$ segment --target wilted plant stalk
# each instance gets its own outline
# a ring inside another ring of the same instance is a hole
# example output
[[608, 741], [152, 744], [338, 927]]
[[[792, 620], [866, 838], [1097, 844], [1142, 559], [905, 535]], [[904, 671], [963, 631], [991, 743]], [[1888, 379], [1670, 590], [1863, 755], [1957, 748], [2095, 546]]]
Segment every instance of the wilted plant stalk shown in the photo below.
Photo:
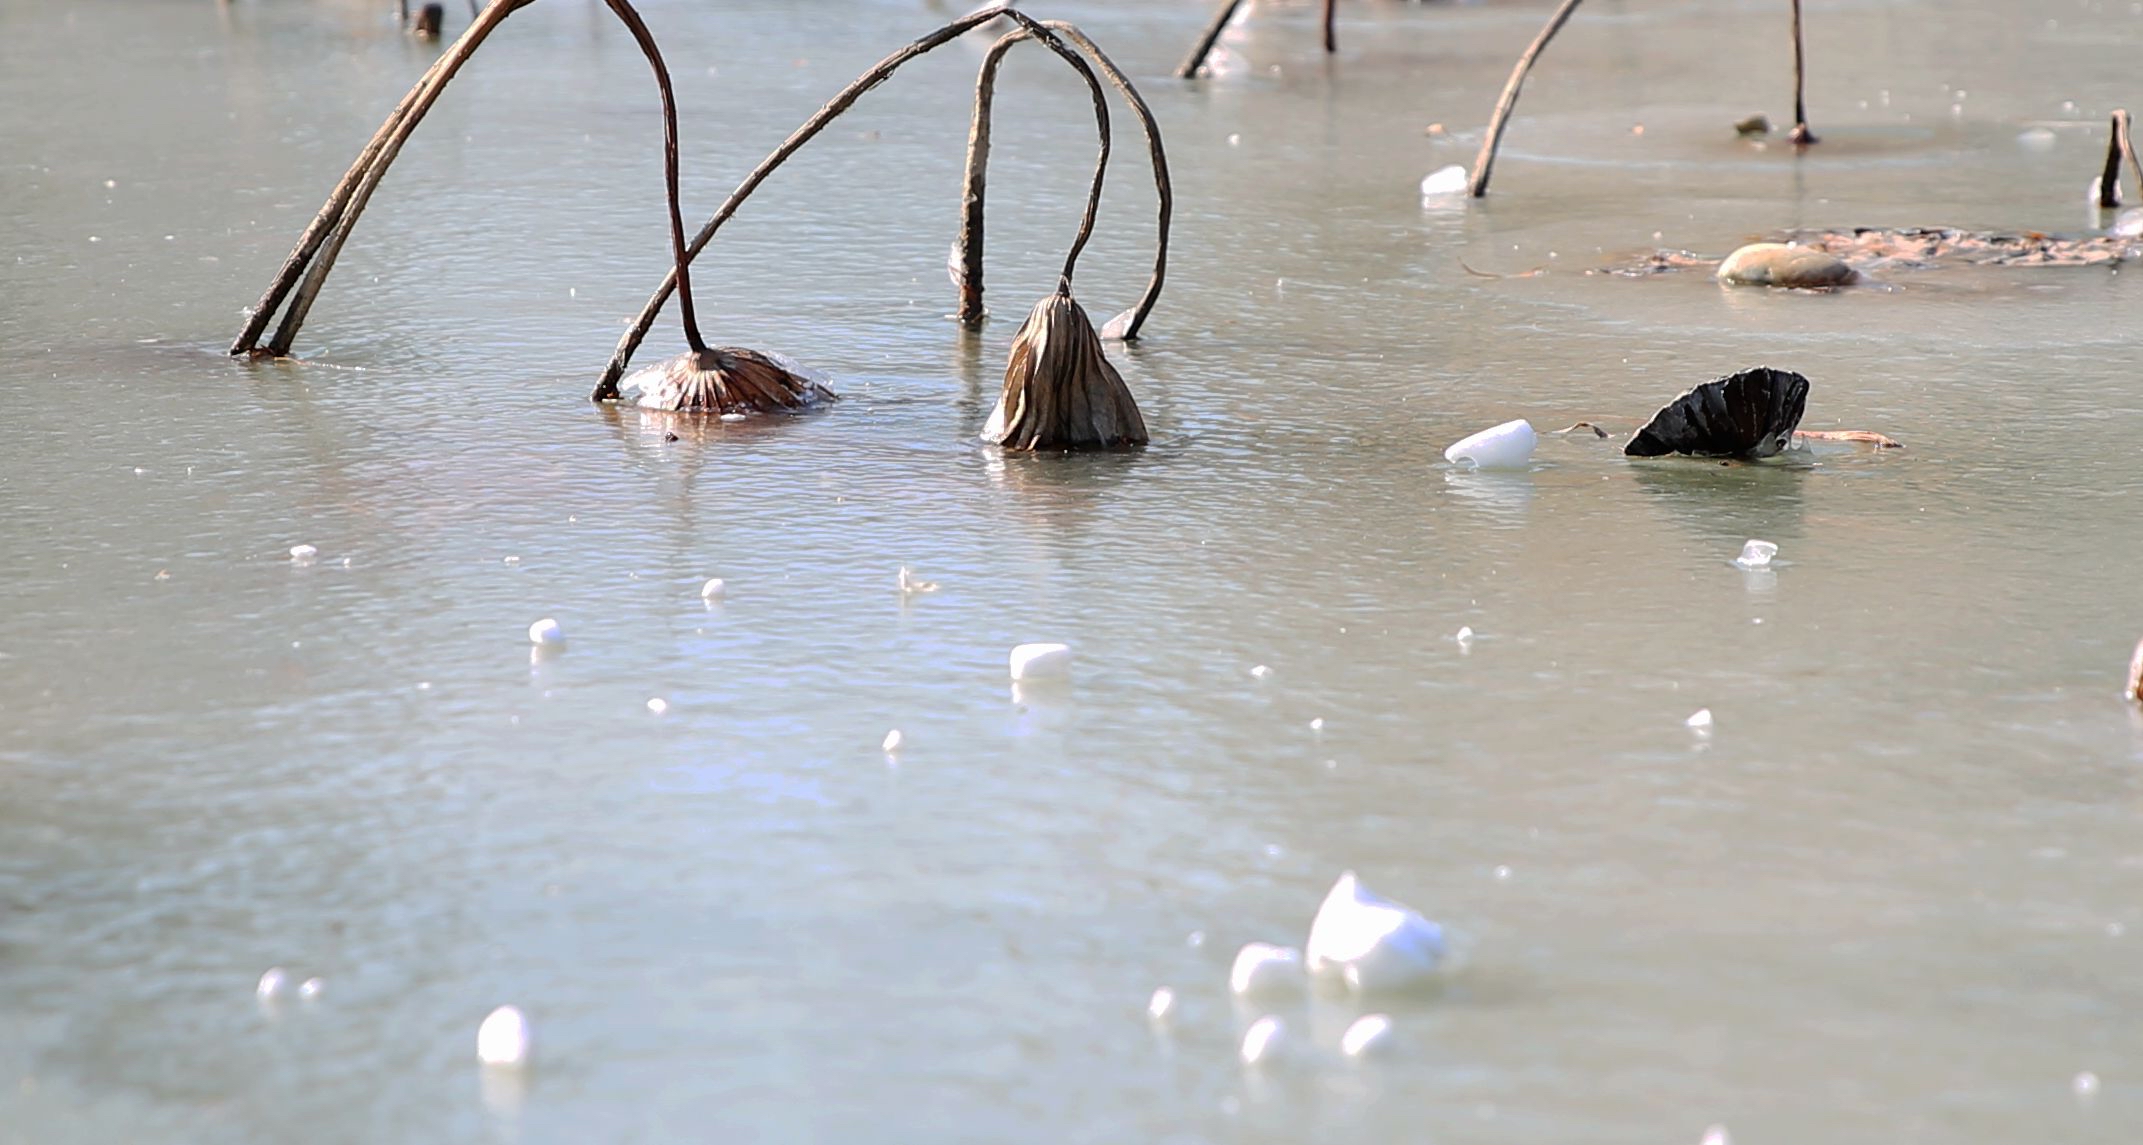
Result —
[[1497, 101], [1488, 130], [1476, 159], [1469, 189], [1470, 195], [1475, 198], [1485, 197], [1496, 152], [1509, 117], [1514, 109], [1522, 85], [1539, 55], [1574, 12], [1581, 0], [1564, 0], [1518, 60]]
[[[986, 315], [983, 299], [986, 172], [990, 150], [994, 88], [1002, 59], [1014, 44], [1034, 37], [1026, 28], [1017, 29], [996, 41], [985, 56], [979, 72], [969, 137], [962, 200], [962, 219], [952, 267], [961, 296], [957, 318], [970, 328], [979, 325]], [[1103, 335], [1133, 341], [1154, 305], [1164, 282], [1173, 197], [1166, 156], [1159, 129], [1150, 109], [1129, 79], [1083, 31], [1066, 21], [1044, 21], [1044, 26], [1066, 38], [1094, 61], [1140, 118], [1154, 171], [1158, 204], [1158, 236], [1155, 266], [1140, 303], [1108, 322]], [[1090, 90], [1100, 99], [1098, 85]]]
[[1806, 146], [1819, 142], [1808, 125], [1804, 101], [1804, 56], [1800, 0], [1792, 0], [1792, 17], [1791, 22], [1793, 46], [1795, 87], [1794, 104], [1795, 124], [1788, 138], [1797, 145]]
[[1241, 5], [1242, 0], [1223, 0], [1190, 52], [1178, 66], [1174, 74], [1179, 78], [1189, 79], [1197, 76], [1207, 57]]
[[2132, 138], [2132, 126], [2129, 112], [2125, 109], [2115, 109], [2111, 114], [2108, 148], [2102, 173], [2099, 180], [2098, 205], [2105, 210], [2121, 206], [2121, 165], [2124, 155], [2134, 170], [2138, 181], [2139, 194], [2143, 194], [2143, 162], [2139, 162]]

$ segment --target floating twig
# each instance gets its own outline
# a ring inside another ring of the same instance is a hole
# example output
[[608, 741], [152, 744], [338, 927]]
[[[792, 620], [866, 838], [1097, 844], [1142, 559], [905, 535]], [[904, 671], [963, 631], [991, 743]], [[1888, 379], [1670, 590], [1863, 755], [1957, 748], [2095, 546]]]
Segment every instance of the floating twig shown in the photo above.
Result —
[[1818, 140], [1809, 127], [1803, 98], [1804, 86], [1804, 60], [1801, 9], [1801, 0], [1792, 0], [1791, 8], [1792, 12], [1791, 26], [1793, 46], [1795, 90], [1794, 103], [1796, 123], [1789, 134], [1789, 139], [1798, 146], [1814, 145]]
[[1581, 0], [1565, 0], [1560, 6], [1518, 60], [1496, 104], [1488, 131], [1476, 160], [1469, 192], [1473, 198], [1485, 197], [1496, 152], [1509, 117], [1513, 110], [1524, 80], [1542, 51], [1576, 9]]
[[[978, 76], [962, 197], [962, 224], [950, 266], [961, 294], [957, 319], [972, 329], [986, 317], [983, 301], [984, 204], [995, 80], [1003, 57], [1014, 44], [1033, 37], [1024, 26], [1000, 38], [986, 54]], [[1159, 127], [1145, 101], [1130, 80], [1082, 30], [1065, 21], [1043, 21], [1044, 25], [1075, 45], [1099, 67], [1139, 117], [1148, 145], [1158, 200], [1158, 236], [1154, 268], [1146, 290], [1137, 304], [1103, 326], [1102, 337], [1133, 341], [1160, 294], [1165, 275], [1173, 196], [1167, 161]]]
[[[880, 60], [825, 104], [749, 173], [687, 245], [683, 262], [689, 263], [758, 188], [779, 167], [863, 95], [886, 80], [905, 63], [1000, 17], [1014, 20], [1091, 81], [1091, 69], [1080, 55], [1037, 21], [1003, 2], [978, 10], [937, 29]], [[678, 284], [674, 266], [625, 332], [591, 394], [592, 401], [612, 400], [619, 396], [619, 379], [662, 307]], [[1102, 172], [1096, 171], [1094, 199], [1090, 199], [1085, 224], [1069, 255], [1064, 274], [1067, 279], [1091, 229]], [[1095, 81], [1096, 112], [1106, 140], [1106, 100]]]

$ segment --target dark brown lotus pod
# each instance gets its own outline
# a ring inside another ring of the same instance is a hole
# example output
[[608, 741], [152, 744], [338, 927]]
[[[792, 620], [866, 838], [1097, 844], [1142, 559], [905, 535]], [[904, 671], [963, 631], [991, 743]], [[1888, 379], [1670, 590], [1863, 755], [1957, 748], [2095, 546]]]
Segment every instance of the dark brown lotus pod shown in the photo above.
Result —
[[1627, 456], [1649, 457], [1680, 453], [1698, 456], [1755, 459], [1776, 455], [1788, 445], [1803, 415], [1809, 387], [1808, 379], [1796, 373], [1758, 366], [1695, 387], [1660, 409], [1624, 448]]
[[633, 373], [620, 383], [620, 401], [645, 408], [685, 412], [744, 414], [799, 410], [836, 397], [832, 392], [793, 363], [779, 356], [737, 347], [712, 347], [702, 354], [689, 351]]
[[1103, 449], [1146, 444], [1148, 433], [1131, 393], [1107, 357], [1089, 318], [1067, 291], [1061, 289], [1036, 305], [1014, 339], [1000, 400], [981, 434], [984, 440], [1015, 450], [1074, 450]]

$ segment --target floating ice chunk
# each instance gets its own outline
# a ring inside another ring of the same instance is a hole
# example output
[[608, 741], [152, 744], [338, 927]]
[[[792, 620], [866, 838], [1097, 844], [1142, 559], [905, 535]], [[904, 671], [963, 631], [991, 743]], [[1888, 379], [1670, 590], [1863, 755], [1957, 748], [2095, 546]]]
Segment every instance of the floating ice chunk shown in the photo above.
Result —
[[669, 707], [667, 701], [660, 697], [649, 698], [646, 704], [647, 710], [658, 716], [666, 713]]
[[279, 997], [287, 987], [288, 975], [282, 967], [272, 967], [261, 975], [256, 987], [256, 996], [264, 1000]]
[[934, 592], [940, 587], [937, 583], [916, 577], [907, 566], [900, 566], [897, 581], [900, 593], [909, 595]]
[[1166, 1021], [1172, 1014], [1176, 1003], [1176, 994], [1171, 988], [1165, 986], [1155, 989], [1149, 999], [1147, 1013], [1150, 1020], [1156, 1022]]
[[711, 578], [704, 583], [700, 594], [703, 600], [712, 601], [721, 599], [726, 594], [726, 584], [722, 578]]
[[518, 1067], [526, 1063], [530, 1051], [532, 1035], [528, 1021], [516, 1006], [502, 1005], [490, 1013], [480, 1025], [477, 1038], [477, 1055], [480, 1062], [489, 1066]]
[[557, 648], [565, 645], [565, 634], [559, 622], [552, 618], [544, 618], [532, 624], [528, 630], [528, 637], [532, 644], [546, 648]]
[[302, 999], [310, 1000], [318, 998], [324, 990], [324, 979], [317, 977], [311, 977], [302, 982], [298, 988], [298, 996]]
[[2057, 143], [2057, 136], [2053, 131], [2044, 127], [2033, 127], [2025, 130], [2017, 136], [2018, 144], [2028, 150], [2037, 151], [2051, 151]]
[[1267, 1015], [1252, 1023], [1245, 1033], [1239, 1048], [1240, 1059], [1246, 1065], [1260, 1065], [1276, 1060], [1281, 1054], [1285, 1046], [1286, 1024], [1277, 1016]]
[[2084, 1071], [2076, 1075], [2072, 1082], [2072, 1091], [2078, 1098], [2089, 1098], [2094, 1096], [2100, 1091], [2100, 1079], [2094, 1072]]
[[1019, 645], [1010, 651], [1008, 666], [1011, 679], [1017, 681], [1067, 678], [1070, 673], [1073, 655], [1069, 646], [1061, 643], [1031, 643]]
[[1232, 965], [1229, 980], [1230, 991], [1238, 996], [1249, 997], [1299, 991], [1304, 983], [1303, 959], [1298, 949], [1251, 941], [1240, 949]]
[[1713, 728], [1714, 721], [1711, 709], [1705, 708], [1697, 711], [1688, 717], [1685, 721], [1685, 726], [1695, 731], [1706, 732]]
[[2143, 206], [2126, 210], [2117, 215], [2109, 231], [2112, 236], [2123, 238], [2143, 237]]
[[1470, 463], [1476, 469], [1513, 469], [1522, 467], [1529, 461], [1537, 443], [1537, 433], [1526, 419], [1517, 419], [1468, 436], [1445, 450], [1446, 460], [1453, 464]]
[[317, 559], [318, 551], [315, 546], [308, 544], [300, 544], [289, 548], [289, 555], [292, 563], [302, 565], [311, 564]]
[[1324, 729], [1325, 721], [1322, 717], [1317, 717], [1309, 721], [1309, 728], [1314, 732], [1320, 732]]
[[1420, 184], [1420, 193], [1425, 197], [1450, 195], [1465, 193], [1470, 186], [1470, 174], [1465, 167], [1454, 164], [1441, 168], [1425, 177]]
[[1409, 908], [1380, 897], [1363, 888], [1352, 870], [1342, 873], [1313, 919], [1305, 949], [1307, 971], [1318, 978], [1338, 981], [1357, 991], [1396, 989], [1419, 984], [1434, 976], [1447, 954], [1442, 928]]
[[1778, 551], [1778, 545], [1762, 540], [1751, 539], [1746, 542], [1740, 554], [1732, 563], [1745, 570], [1756, 570], [1768, 568]]
[[890, 755], [898, 752], [904, 744], [904, 737], [902, 732], [897, 728], [889, 731], [882, 740], [881, 748], [884, 753]]
[[1391, 1018], [1384, 1014], [1371, 1014], [1360, 1017], [1348, 1026], [1340, 1041], [1341, 1050], [1348, 1057], [1357, 1058], [1376, 1056], [1389, 1051], [1394, 1041], [1394, 1027]]
[[1249, 673], [1253, 678], [1262, 680], [1270, 677], [1273, 670], [1268, 666], [1260, 664], [1252, 667]]
[[1700, 1145], [1731, 1145], [1731, 1137], [1725, 1125], [1715, 1124], [1706, 1129]]

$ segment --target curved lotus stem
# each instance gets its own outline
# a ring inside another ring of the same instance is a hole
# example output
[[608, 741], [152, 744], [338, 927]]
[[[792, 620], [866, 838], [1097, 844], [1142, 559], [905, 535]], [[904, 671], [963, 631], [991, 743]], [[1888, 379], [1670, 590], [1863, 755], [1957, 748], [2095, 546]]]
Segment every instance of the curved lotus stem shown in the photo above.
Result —
[[1809, 127], [1803, 98], [1804, 82], [1804, 59], [1800, 0], [1792, 0], [1792, 18], [1791, 22], [1794, 58], [1795, 94], [1795, 125], [1788, 136], [1790, 140], [1801, 147], [1819, 142]]
[[[1022, 27], [997, 40], [986, 55], [978, 77], [962, 199], [962, 222], [957, 247], [958, 261], [955, 268], [961, 297], [958, 320], [972, 327], [984, 319], [983, 286], [984, 204], [995, 77], [1004, 56], [1014, 44], [1032, 38], [1032, 33]], [[1172, 207], [1172, 183], [1159, 127], [1145, 101], [1130, 80], [1080, 28], [1063, 20], [1042, 22], [1092, 58], [1141, 120], [1153, 168], [1158, 202], [1158, 238], [1154, 269], [1138, 305], [1106, 324], [1105, 335], [1132, 341], [1153, 307], [1164, 283]]]
[[1474, 198], [1485, 197], [1497, 148], [1508, 119], [1515, 106], [1523, 82], [1540, 53], [1573, 13], [1581, 0], [1565, 0], [1518, 60], [1496, 104], [1488, 131], [1475, 162], [1469, 193]]
[[[1107, 157], [1107, 104], [1087, 62], [1046, 27], [1004, 2], [979, 9], [914, 41], [879, 61], [826, 103], [747, 175], [686, 247], [684, 263], [689, 263], [770, 175], [868, 91], [884, 82], [899, 67], [979, 26], [1004, 17], [1018, 23], [1087, 78], [1095, 93], [1095, 111]], [[617, 384], [631, 358], [677, 284], [677, 268], [673, 267], [622, 337], [591, 395], [591, 401], [611, 400], [618, 396]], [[1077, 258], [1091, 234], [1106, 166], [1097, 166], [1086, 212], [1062, 272], [1068, 282]]]
[[1224, 0], [1190, 52], [1178, 66], [1175, 72], [1177, 78], [1189, 79], [1197, 76], [1211, 50], [1240, 7], [1242, 0]]
[[606, 0], [607, 4], [631, 32], [655, 73], [663, 108], [665, 135], [665, 184], [672, 243], [673, 273], [677, 281], [681, 324], [689, 346], [696, 355], [706, 356], [708, 349], [696, 321], [689, 278], [679, 197], [679, 164], [678, 119], [670, 75], [652, 35], [638, 14], [626, 0]]
[[2139, 187], [2139, 194], [2143, 194], [2143, 161], [2139, 161], [2133, 144], [2130, 114], [2126, 109], [2115, 109], [2111, 114], [2109, 144], [2102, 174], [2099, 181], [2098, 204], [2102, 209], [2112, 209], [2121, 206], [2121, 164], [2124, 154], [2135, 171]]
[[1336, 34], [1335, 30], [1336, 0], [1324, 0], [1322, 17], [1324, 50], [1328, 53], [1336, 53]]

